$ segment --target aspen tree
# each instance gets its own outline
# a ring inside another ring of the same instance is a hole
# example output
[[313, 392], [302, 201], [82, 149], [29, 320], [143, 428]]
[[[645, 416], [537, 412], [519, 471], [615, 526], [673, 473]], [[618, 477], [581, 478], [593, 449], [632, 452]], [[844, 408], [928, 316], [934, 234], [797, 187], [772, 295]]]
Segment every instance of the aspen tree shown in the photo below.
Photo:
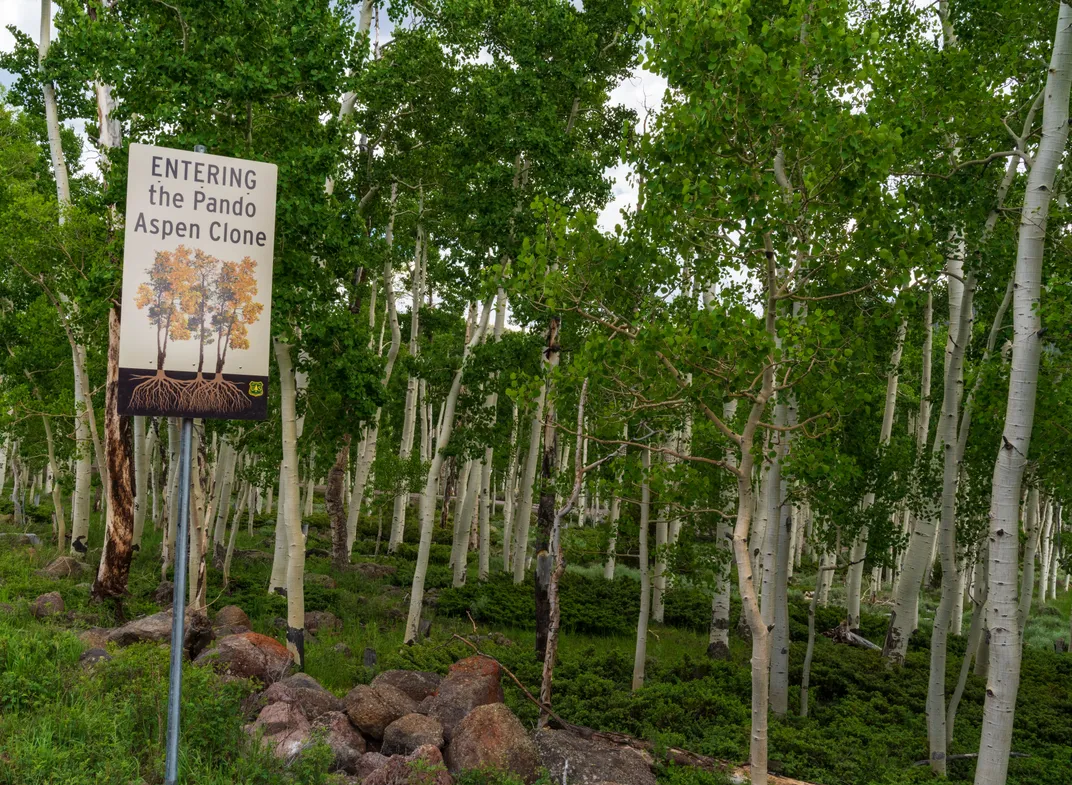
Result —
[[444, 450], [448, 447], [454, 426], [455, 412], [465, 370], [474, 347], [480, 342], [487, 328], [491, 311], [496, 298], [492, 296], [485, 304], [476, 329], [466, 344], [461, 365], [454, 375], [451, 387], [443, 405], [443, 412], [436, 440], [436, 450], [429, 468], [420, 502], [419, 512], [421, 525], [421, 534], [410, 597], [410, 604], [404, 639], [407, 643], [417, 640], [423, 604], [424, 586], [433, 531], [437, 481], [443, 464]]
[[1008, 400], [1003, 434], [994, 468], [989, 537], [989, 593], [986, 624], [990, 634], [989, 668], [975, 785], [1004, 785], [1007, 774], [1016, 698], [1019, 684], [1022, 640], [1017, 617], [1016, 576], [1018, 569], [1017, 525], [1020, 489], [1030, 445], [1040, 352], [1040, 319], [1038, 308], [1047, 223], [1054, 179], [1067, 145], [1070, 87], [1072, 83], [1072, 6], [1061, 1], [1045, 92], [1041, 137], [1028, 178], [1019, 230], [1013, 304], [1013, 338]]

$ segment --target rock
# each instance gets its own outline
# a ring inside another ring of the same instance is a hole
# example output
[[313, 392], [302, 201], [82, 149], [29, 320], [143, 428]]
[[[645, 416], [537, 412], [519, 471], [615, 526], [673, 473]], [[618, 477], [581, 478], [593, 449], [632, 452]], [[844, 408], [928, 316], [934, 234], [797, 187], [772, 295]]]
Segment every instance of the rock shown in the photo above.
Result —
[[363, 785], [452, 785], [453, 781], [443, 765], [443, 758], [439, 748], [432, 746], [426, 746], [418, 749], [408, 756], [396, 756], [389, 758], [385, 764], [378, 768], [365, 778]]
[[355, 773], [357, 782], [361, 783], [370, 775], [387, 764], [390, 759], [378, 752], [366, 752], [357, 763]]
[[290, 651], [275, 639], [253, 632], [225, 636], [218, 640], [213, 648], [204, 651], [195, 660], [195, 664], [210, 665], [219, 673], [258, 680], [269, 685], [289, 675], [295, 668], [294, 658]]
[[418, 703], [431, 695], [435, 694], [442, 680], [442, 676], [430, 672], [399, 670], [390, 670], [377, 675], [371, 682], [372, 686], [389, 685], [403, 692]]
[[53, 591], [39, 596], [30, 604], [30, 611], [33, 616], [37, 618], [43, 618], [55, 615], [63, 612], [65, 608], [63, 599], [59, 592]]
[[377, 740], [383, 739], [384, 729], [400, 717], [416, 712], [417, 703], [401, 691], [388, 685], [375, 687], [367, 685], [357, 685], [342, 699], [346, 707], [346, 712], [352, 722], [363, 734]]
[[111, 630], [105, 628], [93, 627], [78, 634], [78, 638], [92, 648], [104, 648], [108, 641], [108, 636]]
[[331, 553], [327, 549], [314, 547], [306, 550], [306, 557], [331, 558]]
[[41, 540], [35, 533], [0, 533], [0, 539], [5, 540], [14, 545], [28, 545], [34, 547], [41, 547]]
[[352, 657], [352, 651], [348, 645], [341, 642], [336, 644], [332, 647], [332, 651], [346, 657]]
[[15, 613], [15, 607], [8, 603], [0, 603], [0, 613], [7, 615], [11, 615]]
[[107, 661], [112, 659], [111, 655], [103, 648], [90, 648], [81, 654], [79, 658], [79, 663], [84, 667], [89, 667], [101, 661]]
[[352, 774], [357, 773], [357, 766], [366, 750], [366, 741], [353, 726], [347, 716], [342, 711], [332, 711], [321, 716], [315, 724], [316, 728], [323, 729], [324, 740], [334, 753], [334, 760], [330, 771], [340, 771]]
[[536, 746], [518, 719], [504, 703], [491, 703], [474, 708], [455, 728], [448, 752], [448, 769], [455, 774], [465, 771], [491, 769], [510, 773], [531, 784], [538, 778], [540, 762]]
[[356, 563], [350, 568], [361, 574], [362, 577], [372, 580], [378, 580], [390, 575], [397, 573], [398, 569], [396, 566], [373, 563]]
[[341, 713], [344, 709], [343, 703], [311, 677], [303, 673], [297, 673], [270, 685], [261, 696], [265, 703], [285, 702], [299, 706], [307, 718], [314, 721], [326, 714], [333, 712]]
[[426, 619], [420, 619], [418, 627], [418, 637], [425, 638], [430, 638], [432, 624], [430, 620]]
[[81, 562], [74, 558], [69, 556], [59, 556], [43, 569], [36, 571], [36, 574], [43, 577], [56, 578], [70, 577], [80, 575], [87, 570], [86, 566]]
[[323, 631], [342, 630], [342, 623], [340, 619], [332, 613], [324, 611], [313, 611], [305, 614], [305, 628], [307, 632], [315, 635]]
[[262, 744], [270, 745], [275, 756], [282, 759], [289, 760], [296, 756], [311, 741], [311, 725], [298, 707], [284, 703], [275, 703], [267, 706], [261, 711], [255, 722], [245, 727], [246, 732], [255, 738], [259, 735]]
[[272, 624], [273, 628], [285, 631], [288, 629], [287, 619], [280, 617], [274, 617]]
[[330, 576], [318, 573], [307, 573], [305, 576], [305, 585], [315, 585], [330, 589], [336, 588], [336, 583]]
[[[154, 642], [170, 644], [173, 618], [171, 609], [149, 616], [136, 619], [113, 630], [108, 635], [107, 640], [123, 647], [142, 642]], [[184, 647], [191, 659], [197, 658], [213, 638], [213, 632], [206, 615], [203, 611], [188, 609], [185, 613]]]
[[585, 739], [567, 731], [545, 729], [536, 733], [534, 739], [541, 763], [549, 772], [553, 781], [560, 782], [568, 759], [568, 781], [570, 785], [594, 785], [608, 781], [628, 785], [656, 785], [656, 779], [652, 771], [652, 758], [645, 753], [598, 738]]
[[385, 728], [381, 752], [385, 755], [406, 755], [425, 745], [429, 745], [442, 748], [445, 744], [442, 725], [437, 719], [413, 712], [398, 719]]
[[213, 622], [213, 628], [219, 637], [231, 634], [237, 634], [251, 630], [252, 626], [248, 615], [238, 605], [228, 605], [218, 611]]
[[173, 604], [174, 590], [174, 584], [170, 581], [161, 581], [152, 594], [152, 600], [162, 607], [169, 607]]
[[443, 723], [445, 739], [451, 740], [455, 726], [477, 706], [504, 702], [504, 696], [500, 681], [502, 669], [496, 661], [482, 656], [472, 656], [459, 661], [450, 667], [448, 674], [439, 684], [437, 692], [427, 705], [427, 712]]
[[376, 667], [378, 660], [378, 656], [374, 648], [366, 647], [363, 653], [363, 666], [371, 669]]

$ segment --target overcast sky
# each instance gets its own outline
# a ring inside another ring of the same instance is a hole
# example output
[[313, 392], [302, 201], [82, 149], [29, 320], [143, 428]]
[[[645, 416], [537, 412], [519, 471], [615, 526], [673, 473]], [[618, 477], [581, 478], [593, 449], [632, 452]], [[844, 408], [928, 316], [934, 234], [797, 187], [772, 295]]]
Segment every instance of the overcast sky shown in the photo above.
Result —
[[[641, 119], [649, 112], [656, 111], [660, 105], [665, 87], [665, 82], [662, 78], [638, 68], [631, 78], [622, 83], [612, 94], [612, 103], [624, 105], [635, 110]], [[39, 36], [40, 14], [40, 0], [0, 0], [0, 50], [9, 51], [13, 48], [14, 39], [7, 29], [9, 24], [27, 33], [37, 42]], [[600, 224], [604, 229], [611, 230], [620, 219], [620, 209], [635, 206], [637, 186], [631, 180], [626, 166], [617, 166], [610, 171], [614, 181], [612, 200], [601, 213]], [[11, 73], [0, 70], [0, 85], [9, 86], [13, 81]], [[88, 167], [93, 167], [93, 161], [82, 162]], [[387, 22], [385, 15], [381, 15], [381, 22]]]

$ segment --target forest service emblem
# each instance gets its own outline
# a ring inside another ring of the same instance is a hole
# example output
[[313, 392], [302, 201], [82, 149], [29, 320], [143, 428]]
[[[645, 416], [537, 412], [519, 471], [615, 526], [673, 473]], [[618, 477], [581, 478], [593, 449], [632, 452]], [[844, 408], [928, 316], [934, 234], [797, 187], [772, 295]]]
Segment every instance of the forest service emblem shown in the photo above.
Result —
[[252, 397], [259, 397], [263, 395], [263, 382], [259, 381], [249, 381], [248, 394]]

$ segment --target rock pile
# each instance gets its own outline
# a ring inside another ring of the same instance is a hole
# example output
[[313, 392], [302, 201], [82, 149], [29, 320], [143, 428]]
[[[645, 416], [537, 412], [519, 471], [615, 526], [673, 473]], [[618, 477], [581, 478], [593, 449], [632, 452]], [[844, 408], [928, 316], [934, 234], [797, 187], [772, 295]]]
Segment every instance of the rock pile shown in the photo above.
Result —
[[475, 656], [456, 662], [444, 678], [432, 673], [393, 670], [379, 674], [370, 685], [357, 685], [340, 701], [306, 674], [295, 674], [270, 685], [249, 708], [258, 716], [246, 730], [279, 757], [289, 761], [317, 742], [326, 743], [335, 754], [331, 770], [348, 775], [345, 781], [354, 785], [453, 785], [453, 776], [468, 770], [496, 770], [509, 773], [526, 783], [534, 783], [546, 768], [556, 781], [574, 785], [596, 785], [610, 780], [618, 785], [656, 785], [650, 756], [597, 739], [586, 740], [568, 732], [545, 730], [532, 736], [503, 701], [500, 665], [487, 657]]

